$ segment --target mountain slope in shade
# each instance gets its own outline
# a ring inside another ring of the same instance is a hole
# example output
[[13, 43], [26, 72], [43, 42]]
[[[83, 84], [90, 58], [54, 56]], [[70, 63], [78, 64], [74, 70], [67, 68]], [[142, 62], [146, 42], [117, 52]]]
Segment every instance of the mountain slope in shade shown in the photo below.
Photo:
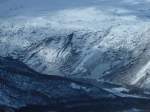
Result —
[[0, 86], [1, 90], [0, 93], [1, 97], [0, 98], [0, 107], [1, 111], [14, 112], [30, 112], [28, 111], [37, 112], [50, 112], [48, 111], [64, 112], [68, 111], [75, 112], [91, 112], [89, 111], [99, 112], [99, 110], [104, 111], [112, 112], [128, 110], [145, 110], [145, 111], [149, 109], [150, 101], [149, 96], [143, 93], [138, 94], [136, 95], [130, 91], [132, 90], [117, 85], [106, 83], [105, 82], [96, 84], [91, 84], [90, 82], [86, 82], [78, 80], [74, 80], [57, 76], [52, 76], [40, 74], [32, 70], [22, 63], [16, 60], [9, 58], [4, 58], [0, 57], [0, 81], [1, 79]]

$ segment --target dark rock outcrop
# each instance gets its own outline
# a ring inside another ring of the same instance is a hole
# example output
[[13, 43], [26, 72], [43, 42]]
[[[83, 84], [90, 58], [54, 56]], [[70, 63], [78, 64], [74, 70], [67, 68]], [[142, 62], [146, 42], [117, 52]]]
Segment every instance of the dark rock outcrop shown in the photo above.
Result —
[[[98, 110], [104, 111], [111, 111], [115, 110], [129, 109], [133, 107], [142, 108], [140, 109], [144, 108], [148, 109], [150, 104], [149, 100], [145, 98], [128, 97], [124, 98], [112, 92], [106, 91], [104, 88], [106, 84], [102, 86], [97, 86], [90, 84], [92, 83], [87, 83], [83, 81], [74, 80], [62, 77], [56, 76], [51, 76], [40, 74], [27, 67], [27, 66], [20, 62], [7, 57], [8, 58], [2, 58], [1, 56], [0, 61], [0, 103], [1, 107], [0, 107], [2, 112], [47, 112], [51, 111], [62, 112], [77, 112], [100, 111]], [[127, 103], [130, 102], [130, 104]], [[115, 85], [110, 85], [113, 86]]]

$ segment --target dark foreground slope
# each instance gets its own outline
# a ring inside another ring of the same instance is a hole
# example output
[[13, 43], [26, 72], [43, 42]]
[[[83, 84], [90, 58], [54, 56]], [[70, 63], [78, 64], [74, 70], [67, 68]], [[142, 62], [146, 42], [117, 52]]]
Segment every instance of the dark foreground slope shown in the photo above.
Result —
[[[147, 98], [128, 96], [126, 93], [126, 96], [121, 96], [112, 92], [106, 91], [105, 86], [97, 86], [90, 84], [78, 81], [74, 81], [74, 80], [57, 76], [49, 76], [37, 73], [32, 70], [22, 63], [17, 61], [10, 58], [6, 58], [0, 57], [0, 107], [0, 111], [9, 112], [49, 112], [53, 111], [60, 112], [112, 112], [121, 112], [119, 111], [138, 109], [147, 111], [150, 109], [149, 104], [150, 106], [150, 100]], [[115, 85], [108, 84], [106, 85], [113, 86]]]

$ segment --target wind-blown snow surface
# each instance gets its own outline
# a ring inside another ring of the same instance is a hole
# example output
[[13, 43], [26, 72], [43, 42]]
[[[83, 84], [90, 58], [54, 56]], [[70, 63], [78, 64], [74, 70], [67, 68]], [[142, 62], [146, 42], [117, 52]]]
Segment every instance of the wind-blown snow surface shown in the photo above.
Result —
[[25, 63], [30, 67], [39, 72], [51, 75], [59, 75], [72, 77], [87, 78], [99, 80], [104, 80], [124, 84], [124, 83], [150, 89], [149, 61], [150, 49], [150, 24], [149, 17], [150, 9], [149, 11], [150, 1], [148, 0], [78, 0], [74, 1], [68, 0], [57, 1], [51, 0], [1, 0], [0, 4], [0, 56], [4, 57], [9, 56], [20, 60]]

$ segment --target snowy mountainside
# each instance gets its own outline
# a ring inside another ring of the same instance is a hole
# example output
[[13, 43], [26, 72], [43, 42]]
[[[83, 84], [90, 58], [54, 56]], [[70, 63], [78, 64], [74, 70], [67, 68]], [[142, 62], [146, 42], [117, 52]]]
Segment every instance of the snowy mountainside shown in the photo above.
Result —
[[[150, 50], [149, 46], [150, 42], [150, 22], [147, 14], [150, 12], [148, 8], [150, 4], [148, 0], [123, 0], [113, 3], [113, 0], [96, 0], [92, 2], [88, 0], [82, 0], [83, 4], [79, 7], [78, 2], [74, 2], [74, 5], [68, 6], [69, 2], [65, 0], [62, 9], [57, 5], [53, 9], [52, 4], [49, 7], [50, 1], [46, 0], [45, 2], [38, 0], [41, 4], [41, 6], [32, 6], [35, 0], [31, 0], [31, 6], [23, 0], [18, 1], [16, 0], [8, 0], [1, 3], [0, 8], [0, 16], [2, 17], [0, 20], [0, 56], [7, 57], [13, 57], [14, 59], [18, 59], [26, 64], [31, 68], [41, 73], [52, 75], [58, 75], [71, 77], [86, 78], [100, 80], [110, 81], [123, 84], [128, 84], [150, 89], [149, 60]], [[10, 3], [14, 10], [10, 9], [8, 10]], [[33, 12], [38, 12], [36, 16], [32, 15]], [[8, 8], [4, 6], [8, 4]], [[12, 6], [11, 2], [15, 3]], [[19, 8], [14, 8], [19, 5]], [[51, 3], [55, 3], [53, 0]], [[20, 4], [24, 6], [20, 7]]]

